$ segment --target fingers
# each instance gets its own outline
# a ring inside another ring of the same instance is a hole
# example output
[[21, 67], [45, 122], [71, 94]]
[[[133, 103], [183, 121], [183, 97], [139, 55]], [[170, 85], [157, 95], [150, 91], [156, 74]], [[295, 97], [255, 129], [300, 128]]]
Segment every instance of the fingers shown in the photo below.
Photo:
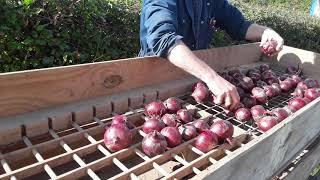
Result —
[[234, 110], [233, 109], [237, 108], [240, 102], [240, 98], [236, 89], [237, 88], [234, 88], [231, 94], [232, 99], [232, 103], [233, 102], [231, 107], [230, 108], [230, 109]]
[[220, 95], [219, 95], [214, 99], [214, 103], [220, 105], [224, 102], [224, 99], [226, 94], [224, 93]]
[[231, 93], [226, 93], [225, 104], [224, 105], [228, 110], [229, 108], [232, 104], [232, 98], [230, 94]]
[[281, 50], [284, 43], [283, 39], [281, 38], [280, 37], [277, 41], [276, 52], [277, 50], [277, 52]]

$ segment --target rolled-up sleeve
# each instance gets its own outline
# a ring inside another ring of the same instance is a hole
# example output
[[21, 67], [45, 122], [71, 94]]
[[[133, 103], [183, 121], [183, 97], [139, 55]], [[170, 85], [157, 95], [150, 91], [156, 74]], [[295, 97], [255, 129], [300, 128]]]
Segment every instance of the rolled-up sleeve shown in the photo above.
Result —
[[246, 35], [246, 33], [249, 27], [252, 23], [244, 18], [243, 14], [237, 8], [232, 5], [226, 0], [217, 0], [217, 8], [216, 17], [217, 25], [222, 29], [226, 30], [226, 31], [233, 39], [238, 40], [244, 40]]
[[144, 47], [149, 50], [148, 54], [151, 55], [158, 56], [166, 58], [168, 54], [170, 48], [174, 46], [183, 37], [177, 34], [177, 28], [178, 24], [177, 19], [177, 11], [176, 0], [145, 0], [142, 13], [143, 17], [143, 26], [145, 33], [144, 39], [147, 47]]

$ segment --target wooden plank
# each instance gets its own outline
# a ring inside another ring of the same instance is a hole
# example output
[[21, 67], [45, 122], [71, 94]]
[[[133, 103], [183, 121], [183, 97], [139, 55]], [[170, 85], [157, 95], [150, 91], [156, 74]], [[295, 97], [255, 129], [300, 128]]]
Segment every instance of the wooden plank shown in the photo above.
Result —
[[[19, 114], [36, 110], [47, 107], [55, 106], [86, 99], [95, 97], [108, 95], [143, 87], [150, 85], [158, 84], [172, 80], [180, 79], [189, 75], [173, 65], [168, 61], [153, 57], [145, 57], [143, 58], [133, 58], [111, 61], [76, 65], [64, 67], [58, 67], [36, 70], [6, 73], [0, 74], [0, 87], [1, 91], [0, 102], [0, 117]], [[216, 69], [220, 69], [226, 66], [242, 64], [255, 61], [259, 58], [260, 54], [257, 43], [251, 44], [217, 48], [208, 50], [197, 51], [196, 54], [211, 65]]]
[[298, 163], [293, 166], [293, 169], [290, 169], [290, 172], [288, 172], [287, 176], [284, 177], [284, 179], [289, 180], [298, 180], [307, 179], [309, 176], [311, 172], [316, 166], [320, 164], [320, 134], [315, 141], [311, 143], [313, 144], [311, 148], [307, 147], [308, 151], [302, 158]]
[[[311, 141], [316, 135], [320, 133], [320, 125], [318, 118], [320, 114], [319, 110], [320, 106], [320, 98], [318, 98], [276, 126], [268, 132], [254, 139], [250, 142], [243, 146], [242, 151], [236, 151], [222, 160], [217, 162], [214, 166], [209, 167], [208, 170], [202, 172], [198, 177], [205, 179], [251, 179], [259, 180], [262, 179], [270, 179], [272, 175], [289, 161]], [[306, 131], [300, 131], [301, 126], [308, 130]]]
[[[292, 65], [297, 66], [298, 64], [302, 65], [303, 71], [306, 74], [315, 78], [320, 79], [320, 72], [319, 74], [320, 68], [320, 54], [318, 53], [313, 52], [300, 49], [287, 46], [284, 46], [283, 50], [281, 51], [280, 52], [278, 56], [274, 58], [272, 62], [278, 62], [283, 65]], [[262, 58], [266, 61], [270, 61], [270, 59], [266, 58]]]

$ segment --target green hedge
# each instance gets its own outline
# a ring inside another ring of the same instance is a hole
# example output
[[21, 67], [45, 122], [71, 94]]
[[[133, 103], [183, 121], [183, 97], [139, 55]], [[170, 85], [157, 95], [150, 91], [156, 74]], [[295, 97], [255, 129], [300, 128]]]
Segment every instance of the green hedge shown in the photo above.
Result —
[[31, 0], [25, 0], [22, 2], [15, 0], [10, 1], [4, 0], [0, 0], [0, 71], [2, 72], [67, 65], [74, 64], [129, 57], [136, 55], [139, 48], [139, 31], [138, 27], [139, 21], [139, 17], [138, 13], [140, 8], [135, 5], [136, 1], [117, 2], [105, 0], [81, 0], [77, 1], [71, 0], [37, 0], [34, 2]]
[[[71, 0], [31, 0], [25, 0], [21, 1], [17, 0], [0, 0], [0, 72], [4, 72], [38, 68], [76, 64], [106, 60], [123, 58], [137, 56], [139, 49], [139, 16], [141, 0], [128, 0], [124, 1], [106, 0], [81, 0], [77, 1]], [[320, 52], [320, 24], [319, 19], [310, 18], [307, 11], [302, 12], [298, 11], [292, 12], [292, 10], [287, 11], [282, 8], [278, 8], [261, 4], [258, 0], [254, 2], [247, 2], [255, 0], [234, 0], [233, 3], [242, 10], [248, 19], [271, 27], [278, 31], [285, 39], [285, 44], [304, 49]], [[247, 43], [233, 41], [222, 31], [218, 31], [212, 42], [212, 46], [223, 46], [241, 43]]]

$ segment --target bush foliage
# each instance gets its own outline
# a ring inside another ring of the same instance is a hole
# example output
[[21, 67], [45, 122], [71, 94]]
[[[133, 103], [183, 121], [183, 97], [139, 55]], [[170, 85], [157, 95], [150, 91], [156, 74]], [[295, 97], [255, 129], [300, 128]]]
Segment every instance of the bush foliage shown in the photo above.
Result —
[[[102, 61], [137, 56], [139, 49], [139, 16], [141, 0], [128, 0], [124, 1], [106, 0], [95, 0], [91, 1], [83, 0], [0, 0], [0, 72], [4, 72], [47, 67]], [[287, 10], [275, 6], [285, 0], [271, 0], [267, 2], [266, 0], [234, 0], [233, 3], [242, 10], [247, 18], [255, 22], [272, 27], [284, 37], [286, 45], [294, 46], [300, 48], [320, 52], [320, 24], [319, 20], [309, 17], [307, 12], [305, 3], [296, 6], [303, 11], [297, 11]], [[222, 31], [218, 31], [212, 42], [212, 46], [223, 46], [246, 42], [237, 42], [233, 41]], [[270, 3], [274, 6], [265, 5]]]

